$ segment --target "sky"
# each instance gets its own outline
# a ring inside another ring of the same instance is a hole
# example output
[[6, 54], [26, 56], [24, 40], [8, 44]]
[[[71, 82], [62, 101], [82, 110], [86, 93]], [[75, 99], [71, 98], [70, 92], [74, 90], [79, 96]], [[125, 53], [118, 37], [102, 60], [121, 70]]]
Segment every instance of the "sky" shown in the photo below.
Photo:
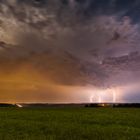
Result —
[[31, 102], [72, 103], [95, 102], [140, 102], [140, 45], [140, 1], [138, 0], [29, 0], [0, 0], [0, 102], [8, 102], [12, 103], [21, 102]]

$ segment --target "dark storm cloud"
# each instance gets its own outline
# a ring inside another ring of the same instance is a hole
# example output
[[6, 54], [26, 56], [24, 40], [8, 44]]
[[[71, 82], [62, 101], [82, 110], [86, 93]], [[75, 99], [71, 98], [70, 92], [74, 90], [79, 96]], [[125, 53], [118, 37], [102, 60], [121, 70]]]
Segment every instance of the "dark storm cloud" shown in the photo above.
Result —
[[[3, 59], [2, 65], [8, 69], [12, 66], [12, 69], [16, 69], [26, 64], [30, 64], [35, 70], [56, 82], [59, 84], [78, 85], [76, 84], [83, 85], [89, 84], [101, 87], [116, 86], [127, 82], [131, 82], [131, 79], [139, 76], [139, 54], [140, 49], [139, 44], [139, 27], [138, 16], [140, 2], [137, 0], [132, 1], [128, 0], [105, 0], [50, 0], [7, 0], [0, 3], [1, 10], [0, 15], [0, 31], [1, 41], [6, 42], [6, 46], [1, 45], [0, 59]], [[131, 55], [134, 52], [138, 52], [134, 61]], [[133, 66], [138, 73], [133, 73], [132, 66]], [[131, 58], [124, 60], [122, 56]], [[111, 62], [107, 62], [111, 59]]]

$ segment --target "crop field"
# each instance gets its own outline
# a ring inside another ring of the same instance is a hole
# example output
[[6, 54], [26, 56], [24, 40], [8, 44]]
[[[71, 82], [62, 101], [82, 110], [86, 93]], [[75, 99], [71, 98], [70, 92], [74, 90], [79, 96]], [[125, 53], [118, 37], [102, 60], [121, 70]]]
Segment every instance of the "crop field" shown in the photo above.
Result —
[[140, 109], [132, 108], [79, 108], [81, 107], [73, 108], [64, 107], [62, 108], [55, 108], [0, 108], [0, 140], [140, 140]]

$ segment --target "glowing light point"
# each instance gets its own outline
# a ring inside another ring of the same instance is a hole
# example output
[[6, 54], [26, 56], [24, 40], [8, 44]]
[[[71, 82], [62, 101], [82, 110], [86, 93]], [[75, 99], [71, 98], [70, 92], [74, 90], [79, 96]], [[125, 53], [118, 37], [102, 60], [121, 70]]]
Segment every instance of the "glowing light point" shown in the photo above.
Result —
[[93, 103], [93, 100], [94, 96], [91, 96], [90, 98], [90, 102]]
[[22, 108], [23, 106], [19, 104], [15, 104], [18, 106], [16, 107]]
[[102, 100], [101, 99], [101, 98], [99, 94], [98, 101], [100, 104]]

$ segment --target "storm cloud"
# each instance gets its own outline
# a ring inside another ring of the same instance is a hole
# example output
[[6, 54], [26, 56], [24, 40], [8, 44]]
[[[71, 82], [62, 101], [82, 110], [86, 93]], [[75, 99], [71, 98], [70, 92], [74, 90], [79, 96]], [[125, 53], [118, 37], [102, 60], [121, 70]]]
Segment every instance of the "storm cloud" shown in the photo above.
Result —
[[[95, 88], [104, 89], [128, 85], [132, 83], [138, 83], [140, 74], [140, 63], [139, 65], [140, 56], [139, 51], [140, 37], [139, 12], [139, 8], [140, 2], [137, 0], [132, 1], [130, 0], [107, 0], [53, 0], [1, 0], [0, 3], [0, 75], [2, 75], [1, 84], [6, 77], [7, 81], [12, 80], [15, 82], [23, 81], [31, 87], [34, 87], [33, 81], [39, 81], [37, 82], [60, 86], [83, 86], [81, 87], [92, 86]], [[28, 79], [31, 79], [30, 84], [28, 83]], [[39, 89], [43, 89], [44, 85], [39, 88]], [[35, 83], [37, 87], [39, 86]]]

